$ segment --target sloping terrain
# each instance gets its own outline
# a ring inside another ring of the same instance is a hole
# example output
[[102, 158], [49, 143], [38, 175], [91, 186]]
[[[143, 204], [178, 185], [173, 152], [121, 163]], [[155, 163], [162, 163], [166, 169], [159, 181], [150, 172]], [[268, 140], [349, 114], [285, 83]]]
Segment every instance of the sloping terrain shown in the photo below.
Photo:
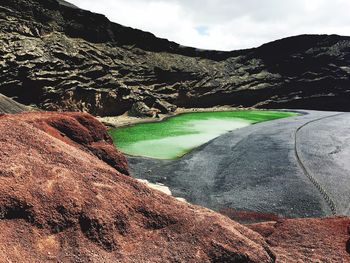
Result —
[[3, 0], [0, 4], [0, 92], [11, 97], [17, 97], [19, 102], [26, 104], [35, 104], [44, 109], [53, 110], [79, 110], [102, 116], [122, 114], [131, 109], [135, 102], [143, 102], [148, 106], [164, 113], [173, 110], [176, 106], [187, 107], [206, 107], [218, 105], [249, 106], [268, 108], [296, 108], [349, 111], [350, 38], [333, 35], [306, 35], [288, 38], [270, 43], [254, 49], [230, 52], [207, 51], [184, 47], [164, 39], [160, 39], [151, 34], [112, 23], [103, 16], [80, 9], [64, 1], [52, 0]]
[[[0, 115], [0, 262], [169, 262], [274, 262], [274, 256], [260, 235], [245, 227], [209, 210], [183, 203], [150, 188], [130, 177], [120, 172], [126, 169], [125, 158], [115, 150], [102, 124], [87, 114], [26, 113], [18, 115]], [[103, 149], [108, 158], [101, 156], [101, 149]]]
[[349, 199], [350, 171], [350, 152], [349, 141], [350, 113], [318, 111], [300, 111], [308, 114], [256, 124], [227, 133], [199, 147], [177, 160], [170, 161], [128, 156], [131, 174], [137, 178], [146, 179], [153, 183], [161, 183], [169, 187], [174, 196], [184, 198], [191, 203], [205, 206], [218, 211], [223, 211], [230, 216], [232, 210], [257, 212], [264, 214], [268, 213], [288, 218], [309, 217], [321, 217], [333, 215], [350, 215]]
[[88, 114], [74, 113], [21, 113], [23, 114], [0, 115], [0, 262], [218, 262], [246, 263], [257, 262], [349, 262], [349, 236], [346, 228], [350, 223], [349, 218], [301, 219], [262, 223], [246, 227], [207, 209], [185, 203], [154, 190], [126, 175], [127, 165], [123, 156], [113, 146], [104, 126]]
[[0, 114], [3, 113], [18, 113], [31, 110], [30, 109], [30, 107], [28, 107], [17, 102], [1, 94], [0, 95]]
[[343, 217], [337, 217], [333, 218], [305, 219], [291, 219], [274, 222], [269, 222], [250, 225], [249, 227], [254, 230], [263, 235], [273, 251], [277, 254], [276, 262], [300, 263], [301, 262], [343, 263], [350, 262], [350, 247], [349, 230], [350, 219]]

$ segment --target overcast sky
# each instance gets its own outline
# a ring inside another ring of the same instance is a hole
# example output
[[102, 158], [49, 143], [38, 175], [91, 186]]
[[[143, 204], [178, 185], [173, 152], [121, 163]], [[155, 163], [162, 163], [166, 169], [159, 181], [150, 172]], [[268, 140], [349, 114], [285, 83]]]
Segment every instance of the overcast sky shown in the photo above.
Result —
[[106, 15], [110, 20], [124, 25], [152, 32], [157, 36], [171, 40], [184, 45], [207, 49], [230, 50], [255, 47], [267, 42], [289, 36], [307, 33], [350, 35], [350, 0], [67, 0], [81, 8]]

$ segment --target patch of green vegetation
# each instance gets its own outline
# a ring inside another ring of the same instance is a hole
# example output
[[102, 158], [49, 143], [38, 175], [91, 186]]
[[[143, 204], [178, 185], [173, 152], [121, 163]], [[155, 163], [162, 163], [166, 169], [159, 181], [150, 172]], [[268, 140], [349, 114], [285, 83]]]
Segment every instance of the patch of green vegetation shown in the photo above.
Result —
[[288, 117], [297, 115], [297, 113], [277, 111], [241, 110], [243, 111], [207, 112], [186, 113], [172, 117], [160, 122], [142, 123], [110, 130], [110, 133], [116, 146], [125, 153], [131, 155], [142, 156], [161, 159], [172, 159], [180, 157], [195, 148], [227, 132], [259, 122]]

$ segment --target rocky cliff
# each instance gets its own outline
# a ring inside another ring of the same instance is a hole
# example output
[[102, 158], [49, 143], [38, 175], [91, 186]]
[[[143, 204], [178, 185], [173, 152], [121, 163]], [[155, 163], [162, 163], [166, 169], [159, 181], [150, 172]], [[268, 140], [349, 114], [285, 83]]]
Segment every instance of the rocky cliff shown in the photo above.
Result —
[[25, 104], [35, 104], [45, 110], [80, 110], [103, 116], [122, 114], [131, 109], [136, 102], [141, 102], [163, 113], [174, 110], [175, 106], [188, 107], [207, 107], [219, 105], [270, 108], [295, 108], [349, 111], [350, 38], [333, 35], [304, 35], [276, 41], [253, 49], [229, 52], [209, 51], [185, 47], [164, 39], [160, 39], [149, 33], [112, 23], [106, 17], [82, 10], [62, 0], [3, 0], [0, 4], [0, 92]]

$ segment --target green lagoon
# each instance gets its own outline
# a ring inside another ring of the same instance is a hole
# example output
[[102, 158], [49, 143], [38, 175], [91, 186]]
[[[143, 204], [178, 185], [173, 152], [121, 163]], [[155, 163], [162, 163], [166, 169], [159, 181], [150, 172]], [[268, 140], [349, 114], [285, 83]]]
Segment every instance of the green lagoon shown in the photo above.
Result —
[[123, 152], [129, 155], [140, 156], [161, 159], [175, 159], [182, 156], [197, 147], [223, 134], [236, 129], [245, 127], [259, 122], [299, 115], [297, 113], [278, 111], [243, 110], [241, 111], [204, 112], [186, 113], [171, 117], [159, 122], [143, 123], [112, 129], [109, 131], [116, 146]]

